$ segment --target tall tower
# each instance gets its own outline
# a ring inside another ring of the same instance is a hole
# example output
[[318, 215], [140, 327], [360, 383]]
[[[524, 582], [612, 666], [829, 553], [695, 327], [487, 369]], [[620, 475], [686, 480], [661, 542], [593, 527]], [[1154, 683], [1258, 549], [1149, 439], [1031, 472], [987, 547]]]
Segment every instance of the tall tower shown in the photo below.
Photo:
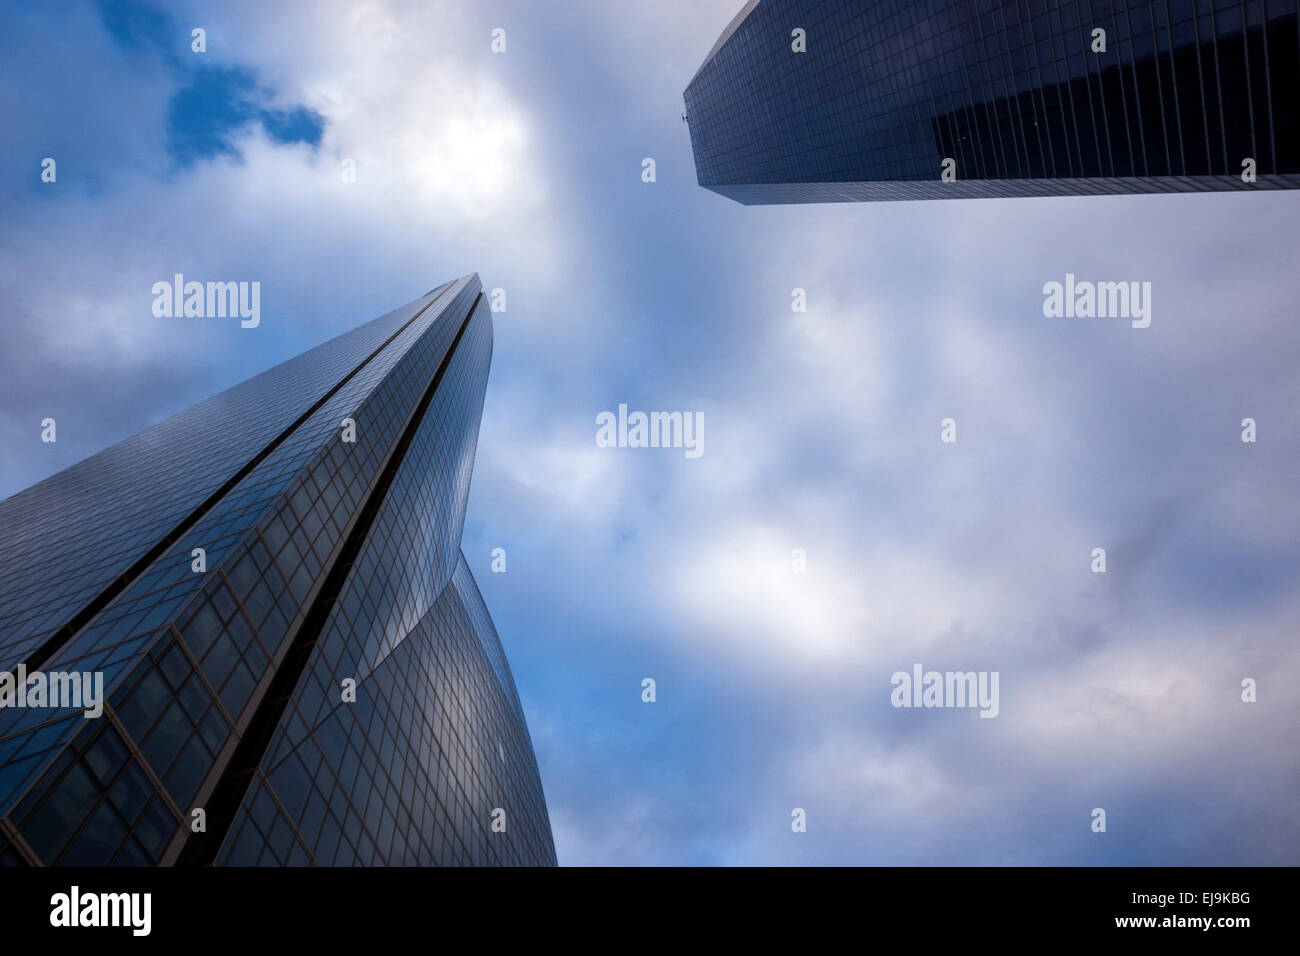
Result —
[[750, 0], [722, 34], [683, 94], [699, 185], [745, 204], [755, 204], [1300, 188], [1300, 36], [1296, 0], [908, 0]]
[[[0, 865], [324, 865], [555, 864], [554, 848], [540, 778], [520, 703], [493, 624], [459, 547], [492, 349], [491, 317], [477, 275], [468, 275], [201, 403], [0, 502], [0, 672], [25, 679], [23, 700], [11, 693], [0, 711]], [[87, 705], [58, 707], [74, 673], [103, 680], [102, 714]]]

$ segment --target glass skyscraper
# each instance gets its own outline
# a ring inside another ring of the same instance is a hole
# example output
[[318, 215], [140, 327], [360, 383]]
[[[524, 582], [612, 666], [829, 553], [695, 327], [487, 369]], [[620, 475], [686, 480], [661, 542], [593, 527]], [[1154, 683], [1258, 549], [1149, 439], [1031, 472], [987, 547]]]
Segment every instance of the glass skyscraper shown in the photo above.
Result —
[[687, 117], [699, 185], [746, 204], [1300, 188], [1300, 2], [1289, 0], [750, 0], [723, 33], [684, 92]]
[[469, 275], [242, 383], [0, 502], [0, 672], [54, 683], [69, 674], [103, 675], [104, 712], [89, 720], [85, 708], [8, 693], [0, 710], [0, 865], [408, 865], [555, 864], [554, 848], [540, 779], [523, 713], [496, 631], [459, 546], [492, 348], [492, 322], [477, 275]]

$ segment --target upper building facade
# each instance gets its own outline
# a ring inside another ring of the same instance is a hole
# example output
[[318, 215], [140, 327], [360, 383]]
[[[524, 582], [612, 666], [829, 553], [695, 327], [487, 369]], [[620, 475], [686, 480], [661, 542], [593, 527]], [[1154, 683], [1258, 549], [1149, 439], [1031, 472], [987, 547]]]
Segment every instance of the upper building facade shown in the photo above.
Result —
[[[0, 865], [400, 865], [555, 864], [551, 829], [528, 729], [497, 633], [459, 547], [492, 348], [492, 318], [477, 276], [470, 274], [195, 406], [0, 502], [0, 748]], [[88, 720], [87, 707], [5, 693], [4, 678], [39, 674], [49, 687], [69, 673], [102, 678], [103, 712]]]
[[723, 33], [684, 92], [698, 184], [744, 204], [752, 204], [1300, 188], [1300, 1], [1291, 0], [767, 0], [750, 0]]

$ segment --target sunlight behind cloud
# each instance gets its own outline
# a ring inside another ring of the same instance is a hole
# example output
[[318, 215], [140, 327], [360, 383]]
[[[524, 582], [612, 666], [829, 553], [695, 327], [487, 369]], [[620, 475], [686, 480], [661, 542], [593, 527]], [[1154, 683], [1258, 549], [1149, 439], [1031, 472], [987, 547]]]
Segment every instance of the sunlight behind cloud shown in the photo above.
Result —
[[527, 139], [521, 117], [501, 103], [491, 109], [458, 111], [442, 122], [415, 132], [405, 145], [414, 162], [409, 176], [416, 191], [427, 203], [452, 205], [463, 215], [476, 218], [490, 215], [526, 188], [535, 173], [528, 165]]

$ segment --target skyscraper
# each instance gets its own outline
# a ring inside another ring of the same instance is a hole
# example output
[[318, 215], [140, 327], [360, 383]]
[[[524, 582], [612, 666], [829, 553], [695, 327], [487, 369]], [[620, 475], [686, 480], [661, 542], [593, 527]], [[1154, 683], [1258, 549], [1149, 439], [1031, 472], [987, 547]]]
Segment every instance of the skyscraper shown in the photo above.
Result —
[[[27, 677], [25, 700], [10, 692], [0, 712], [0, 863], [7, 865], [318, 865], [554, 864], [555, 857], [546, 806], [524, 716], [496, 631], [459, 546], [492, 348], [491, 318], [477, 275], [470, 274], [104, 450], [0, 504], [0, 671]], [[53, 692], [73, 674], [102, 675], [105, 704], [97, 720]]]
[[753, 204], [1300, 188], [1300, 36], [1296, 0], [750, 0], [724, 31], [683, 93], [699, 185], [745, 204]]

